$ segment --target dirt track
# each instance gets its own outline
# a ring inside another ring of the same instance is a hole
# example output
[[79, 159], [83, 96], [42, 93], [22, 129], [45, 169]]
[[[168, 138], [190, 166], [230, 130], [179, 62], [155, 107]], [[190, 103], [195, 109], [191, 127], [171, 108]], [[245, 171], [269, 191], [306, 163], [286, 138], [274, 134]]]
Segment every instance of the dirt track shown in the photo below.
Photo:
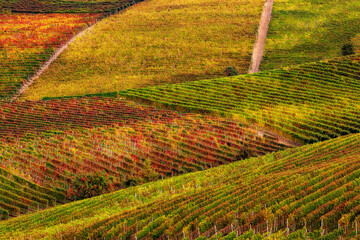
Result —
[[253, 73], [258, 72], [264, 51], [264, 48], [268, 30], [270, 22], [272, 11], [273, 4], [274, 0], [266, 0], [261, 17], [257, 35], [257, 37], [253, 50], [250, 68], [249, 69], [249, 73]]
[[20, 95], [24, 93], [27, 89], [43, 72], [48, 69], [48, 68], [58, 57], [64, 50], [68, 48], [69, 44], [70, 44], [75, 41], [76, 38], [80, 37], [93, 26], [91, 25], [91, 26], [86, 28], [80, 32], [75, 35], [69, 40], [59, 48], [55, 50], [53, 54], [41, 67], [36, 73], [37, 74], [33, 75], [25, 84], [24, 83], [14, 96], [10, 99], [11, 102], [16, 100]]
[[[64, 50], [67, 49], [70, 44], [75, 41], [75, 39], [82, 36], [85, 32], [90, 31], [92, 27], [97, 23], [95, 22], [96, 23], [92, 24], [81, 31], [75, 35], [69, 40], [59, 48], [55, 50], [53, 54], [41, 67], [26, 83], [22, 85], [20, 89], [18, 89], [17, 93], [11, 98], [10, 102], [17, 100], [19, 96], [23, 94], [28, 88], [43, 72], [47, 70], [49, 66], [53, 63]], [[127, 10], [127, 8], [122, 10], [121, 10], [111, 14], [110, 15]], [[133, 5], [137, 2], [133, 1]]]

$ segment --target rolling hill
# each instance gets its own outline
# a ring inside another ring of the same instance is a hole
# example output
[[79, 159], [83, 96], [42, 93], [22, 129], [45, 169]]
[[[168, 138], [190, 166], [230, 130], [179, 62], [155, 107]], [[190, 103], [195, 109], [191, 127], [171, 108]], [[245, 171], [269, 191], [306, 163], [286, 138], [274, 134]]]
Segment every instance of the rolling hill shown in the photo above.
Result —
[[[273, 8], [271, 21], [265, 47], [266, 51], [261, 65], [259, 70], [270, 70], [288, 66], [329, 59], [342, 56], [342, 54], [360, 53], [360, 28], [359, 24], [360, 18], [359, 14], [360, 8], [360, 2], [356, 0], [339, 1], [335, 0], [275, 0]], [[344, 51], [347, 46], [351, 46], [352, 51]]]
[[103, 92], [163, 84], [183, 82], [225, 76], [224, 72], [228, 66], [236, 67], [240, 73], [246, 73], [249, 67], [252, 50], [264, 0], [181, 0], [170, 2], [165, 0], [142, 2], [124, 12], [112, 16], [96, 24], [84, 35], [76, 40], [30, 88], [21, 98], [29, 100], [39, 100], [44, 97], [67, 96]]
[[[0, 103], [0, 148], [1, 170], [12, 173], [32, 183], [62, 193], [62, 199], [55, 198], [59, 201], [69, 200], [78, 199], [76, 188], [77, 180], [87, 174], [104, 174], [113, 180], [112, 184], [118, 189], [140, 184], [189, 172], [202, 170], [254, 156], [262, 155], [298, 145], [279, 139], [274, 135], [265, 133], [236, 121], [196, 114], [184, 114], [174, 111], [139, 105], [125, 100], [102, 97], [91, 97], [87, 98], [26, 102]], [[17, 216], [25, 211], [12, 211], [12, 207], [20, 207], [15, 201], [22, 199], [23, 203], [22, 208], [27, 209], [32, 207], [31, 199], [13, 192], [5, 199], [0, 199], [0, 204], [8, 204], [2, 208], [8, 211], [10, 216]], [[6, 185], [0, 186], [0, 191], [7, 191], [9, 183], [5, 181]]]
[[[0, 151], [0, 239], [237, 239], [328, 239], [360, 239], [358, 226], [360, 217], [360, 80], [359, 1], [319, 0], [275, 0], [261, 72], [228, 77], [247, 72], [262, 8], [269, 0], [147, 0], [143, 1], [103, 0], [0, 0], [0, 100]], [[74, 34], [95, 21], [65, 50], [19, 99], [8, 100], [21, 85], [26, 86], [36, 78], [31, 77], [48, 58]]]
[[167, 237], [172, 239], [195, 238], [199, 236], [210, 237], [220, 233], [226, 234], [234, 231], [241, 234], [251, 228], [257, 231], [267, 229], [272, 232], [288, 228], [292, 231], [304, 227], [310, 232], [321, 228], [329, 235], [339, 227], [345, 231], [347, 236], [355, 236], [354, 223], [359, 220], [359, 163], [360, 139], [359, 133], [323, 142], [291, 149], [214, 168], [128, 188], [117, 192], [67, 204], [39, 212], [0, 222], [0, 230], [3, 238], [41, 238], [45, 237], [55, 239], [104, 239], [135, 238], [139, 239]]
[[360, 69], [360, 55], [352, 55], [348, 57], [338, 58], [326, 61], [317, 62], [275, 70], [232, 77], [199, 81], [193, 82], [127, 90], [108, 94], [111, 96], [116, 94], [145, 102], [185, 111], [205, 112], [230, 117], [277, 133], [303, 143], [311, 143], [325, 140], [347, 134], [359, 132], [360, 83], [359, 79]]

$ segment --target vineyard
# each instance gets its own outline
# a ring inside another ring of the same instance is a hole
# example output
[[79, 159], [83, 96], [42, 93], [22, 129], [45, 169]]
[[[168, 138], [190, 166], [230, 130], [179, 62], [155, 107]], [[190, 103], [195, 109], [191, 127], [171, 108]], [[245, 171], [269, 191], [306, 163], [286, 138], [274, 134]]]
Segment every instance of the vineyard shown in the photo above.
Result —
[[133, 4], [143, 0], [96, 0], [92, 1], [80, 0], [72, 1], [74, 0], [55, 0], [51, 1], [45, 0], [8, 0], [0, 2], [0, 6], [3, 11], [18, 13], [101, 13], [99, 12], [105, 13], [117, 11], [125, 8]]
[[226, 67], [236, 67], [240, 73], [246, 73], [250, 63], [252, 50], [264, 0], [179, 0], [175, 1], [161, 0], [142, 2], [122, 13], [105, 19], [94, 26], [89, 33], [77, 39], [29, 89], [21, 98], [29, 100], [39, 100], [45, 97], [53, 97], [79, 95], [158, 85], [166, 83], [177, 83], [225, 76]]
[[132, 89], [118, 92], [119, 95], [164, 107], [186, 111], [205, 112], [229, 117], [276, 132], [281, 135], [303, 143], [312, 143], [325, 140], [352, 133], [358, 133], [360, 129], [359, 121], [360, 117], [360, 55], [353, 55], [349, 57], [338, 58], [326, 61], [311, 63], [293, 67], [239, 76], [209, 80], [204, 80], [180, 84], [164, 85], [139, 89]]
[[89, 24], [95, 22], [100, 15], [92, 14], [12, 14], [10, 15], [0, 15], [0, 99], [8, 99], [27, 81], [52, 54], [57, 47], [64, 43], [77, 32]]
[[359, 213], [359, 192], [360, 134], [355, 134], [297, 148], [289, 149], [203, 171], [197, 172], [122, 190], [117, 192], [61, 206], [9, 220], [0, 224], [0, 232], [4, 232], [2, 238], [20, 238], [24, 236], [38, 239], [46, 236], [55, 239], [125, 239], [145, 239], [149, 238], [176, 239], [204, 237], [199, 239], [217, 239], [223, 234], [232, 233], [228, 236], [248, 234], [250, 229], [256, 232], [275, 232], [280, 230], [291, 231], [293, 235], [302, 234], [302, 229], [322, 239], [338, 239], [329, 237], [339, 235], [355, 237]]
[[55, 190], [48, 188], [43, 187], [18, 176], [18, 175], [13, 174], [13, 171], [8, 171], [0, 167], [0, 220], [8, 219], [11, 216], [18, 216], [21, 214], [23, 214], [54, 206], [58, 203], [65, 203], [65, 191]]
[[[249, 240], [316, 240], [360, 239], [360, 29], [359, 0], [226, 0], [0, 0], [0, 239], [72, 239]], [[258, 73], [248, 74], [252, 53], [263, 52], [253, 44], [266, 39], [265, 53]], [[262, 25], [269, 20], [270, 24], [266, 38]]]
[[350, 51], [346, 54], [360, 53], [360, 18], [359, 14], [360, 8], [360, 2], [357, 0], [348, 0], [344, 1], [332, 0], [318, 0], [314, 1], [302, 0], [275, 0], [272, 13], [272, 17], [266, 43], [266, 48], [265, 55], [260, 67], [261, 70], [267, 70], [276, 69], [282, 67], [329, 59], [336, 57], [342, 56], [344, 46], [351, 46]]
[[[0, 135], [3, 140], [0, 147], [1, 167], [44, 187], [53, 188], [69, 193], [68, 199], [71, 200], [72, 185], [77, 175], [89, 172], [103, 172], [115, 179], [118, 188], [122, 188], [189, 172], [198, 171], [254, 156], [262, 155], [297, 145], [284, 142], [272, 135], [268, 135], [238, 122], [214, 117], [209, 117], [193, 114], [179, 114], [173, 111], [167, 111], [136, 105], [120, 100], [105, 98], [83, 98], [60, 101], [56, 100], [41, 102], [25, 102], [7, 103], [1, 108], [0, 121], [1, 126]], [[14, 200], [20, 196], [12, 195]]]
[[139, 1], [132, 0], [107, 2], [100, 1], [96, 2], [80, 1], [56, 1], [26, 0], [2, 1], [0, 4], [2, 11], [7, 14], [0, 14], [0, 100], [11, 99], [20, 87], [29, 81], [46, 61], [53, 56], [54, 52], [62, 46], [77, 33], [109, 14], [115, 13], [132, 5]]

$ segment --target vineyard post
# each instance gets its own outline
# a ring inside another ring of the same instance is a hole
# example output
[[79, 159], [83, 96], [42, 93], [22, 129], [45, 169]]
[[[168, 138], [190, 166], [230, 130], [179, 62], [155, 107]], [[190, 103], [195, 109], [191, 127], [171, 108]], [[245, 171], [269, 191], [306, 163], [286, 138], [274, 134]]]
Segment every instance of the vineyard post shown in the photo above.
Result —
[[268, 232], [269, 232], [268, 220], [266, 220], [267, 233]]
[[276, 215], [274, 218], [274, 231], [276, 231]]
[[356, 238], [358, 235], [358, 225], [356, 220], [355, 222], [356, 234]]
[[287, 227], [286, 231], [288, 235], [289, 233], [289, 223], [288, 218], [286, 221]]

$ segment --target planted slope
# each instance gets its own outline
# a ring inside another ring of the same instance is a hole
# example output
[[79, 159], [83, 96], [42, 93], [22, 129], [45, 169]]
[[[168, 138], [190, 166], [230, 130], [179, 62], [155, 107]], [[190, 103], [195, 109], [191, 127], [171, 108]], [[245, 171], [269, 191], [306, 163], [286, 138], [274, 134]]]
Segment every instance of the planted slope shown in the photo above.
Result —
[[54, 190], [47, 188], [41, 186], [27, 180], [12, 173], [16, 169], [11, 169], [11, 172], [3, 168], [3, 162], [0, 166], [0, 220], [8, 219], [9, 217], [13, 217], [17, 216], [34, 211], [38, 211], [41, 209], [47, 208], [50, 206], [55, 206], [57, 202], [65, 203], [65, 191], [58, 190]]
[[118, 93], [123, 96], [186, 111], [206, 112], [229, 116], [265, 129], [269, 129], [281, 135], [290, 137], [296, 141], [307, 143], [317, 142], [360, 131], [360, 55], [352, 55], [352, 56], [276, 70], [233, 77], [210, 80], [204, 80], [181, 84], [167, 85], [122, 91]]
[[[265, 47], [265, 53], [264, 58], [260, 66], [260, 70], [268, 70], [288, 66], [327, 59], [342, 56], [344, 46], [351, 44], [354, 52], [360, 53], [360, 15], [358, 14], [360, 10], [360, 2], [356, 0], [338, 1], [340, 0], [318, 0], [314, 1], [302, 0], [283, 0], [274, 2], [271, 21]], [[349, 48], [344, 53], [352, 53]]]
[[129, 102], [117, 99], [96, 97], [92, 98], [69, 99], [34, 102], [22, 102], [4, 103], [0, 108], [0, 152], [1, 166], [9, 171], [30, 181], [45, 187], [59, 189], [67, 194], [69, 201], [76, 198], [74, 191], [74, 183], [78, 177], [88, 173], [105, 173], [113, 178], [117, 188], [122, 188], [185, 173], [202, 170], [250, 157], [284, 149], [296, 145], [232, 120], [228, 120], [217, 117], [206, 117], [195, 114], [180, 114], [174, 111], [166, 111], [139, 105], [133, 105]]
[[19, 13], [89, 13], [110, 12], [127, 7], [135, 2], [143, 1], [141, 0], [90, 0], [92, 1], [84, 0], [55, 0], [51, 1], [45, 0], [5, 0], [0, 3], [0, 7], [9, 11]]
[[268, 227], [275, 231], [288, 228], [290, 232], [306, 227], [313, 230], [323, 227], [327, 233], [337, 229], [339, 219], [342, 227], [347, 227], [347, 234], [354, 232], [354, 221], [358, 221], [360, 211], [358, 198], [359, 194], [360, 162], [360, 134], [337, 138], [324, 142], [283, 151], [245, 160], [204, 171], [188, 174], [127, 189], [86, 200], [76, 202], [37, 213], [1, 222], [0, 229], [4, 238], [25, 236], [35, 238], [50, 237], [54, 239], [93, 238], [117, 239], [123, 237], [141, 239], [145, 237], [179, 239], [183, 237], [212, 236], [217, 232], [228, 233], [235, 229], [243, 232], [249, 230], [251, 224], [252, 228], [264, 231]]
[[232, 66], [237, 67], [240, 72], [245, 73], [250, 65], [250, 58], [263, 5], [264, 0], [231, 0], [227, 1], [217, 0], [181, 0], [177, 1], [157, 0], [143, 2], [129, 9], [124, 13], [112, 16], [100, 22], [89, 32], [75, 41], [43, 75], [25, 92], [24, 99], [37, 100], [47, 96], [63, 96], [80, 95], [141, 87], [166, 83], [175, 83], [215, 77], [224, 76], [225, 67]]
[[53, 53], [55, 49], [59, 47], [71, 38], [77, 32], [96, 20], [101, 15], [97, 14], [15, 14], [7, 15], [0, 15], [0, 99], [10, 99], [20, 86], [26, 82]]
[[176, 111], [163, 110], [150, 106], [135, 105], [133, 102], [120, 99], [112, 98], [91, 97], [90, 98], [41, 101], [11, 102], [2, 101], [0, 104], [0, 139], [9, 140], [29, 136], [37, 136], [43, 132], [60, 131], [81, 128], [92, 128], [98, 126], [110, 126], [120, 124], [126, 124], [143, 120], [158, 119], [166, 118], [171, 119], [178, 116]]

